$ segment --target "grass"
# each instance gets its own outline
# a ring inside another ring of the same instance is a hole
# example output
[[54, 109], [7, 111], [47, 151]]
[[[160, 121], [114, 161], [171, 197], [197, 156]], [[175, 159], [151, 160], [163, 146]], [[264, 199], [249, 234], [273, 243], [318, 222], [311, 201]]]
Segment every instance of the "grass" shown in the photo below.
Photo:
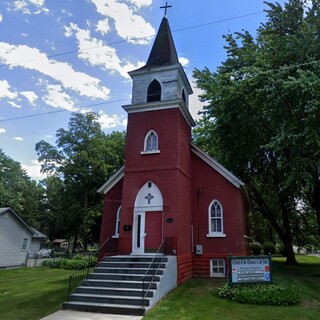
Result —
[[320, 310], [320, 257], [300, 256], [296, 256], [300, 265], [291, 267], [284, 264], [284, 258], [273, 258], [273, 274], [275, 283], [281, 283], [294, 288], [299, 294], [302, 300], [301, 304], [297, 306], [284, 307], [272, 306], [263, 306], [243, 304], [219, 298], [217, 288], [227, 281], [224, 279], [193, 279], [174, 290], [151, 310], [147, 314], [143, 319], [146, 320], [168, 319], [173, 320], [204, 320], [208, 319], [239, 320], [257, 319], [262, 320], [278, 319], [285, 320], [313, 320], [319, 318]]
[[18, 268], [20, 269], [0, 270], [0, 319], [11, 320], [38, 320], [60, 309], [62, 302], [66, 301], [68, 288], [70, 271], [56, 269], [34, 268]]
[[[166, 319], [193, 320], [220, 319], [227, 320], [231, 319], [244, 320], [252, 319], [267, 320], [273, 319], [290, 320], [313, 320], [319, 318], [320, 310], [320, 257], [297, 256], [300, 265], [295, 267], [285, 266], [283, 258], [273, 258], [273, 273], [275, 283], [283, 283], [294, 288], [299, 294], [302, 300], [301, 305], [288, 307], [262, 306], [242, 304], [219, 298], [217, 292], [218, 287], [225, 283], [226, 279], [194, 279], [175, 289], [151, 310], [143, 319], [148, 320]], [[8, 270], [0, 270], [0, 319], [11, 320], [38, 320], [60, 309], [61, 303], [66, 300], [69, 276], [72, 271], [57, 269], [33, 268], [21, 268]]]

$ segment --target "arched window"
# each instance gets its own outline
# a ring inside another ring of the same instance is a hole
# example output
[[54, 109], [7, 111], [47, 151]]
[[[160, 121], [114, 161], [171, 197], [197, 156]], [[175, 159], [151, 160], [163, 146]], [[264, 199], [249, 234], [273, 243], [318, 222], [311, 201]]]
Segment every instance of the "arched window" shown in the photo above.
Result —
[[182, 98], [186, 105], [186, 97], [184, 89], [182, 91]]
[[120, 227], [121, 213], [121, 207], [120, 205], [117, 211], [116, 219], [115, 228], [115, 233], [113, 237], [116, 238], [120, 237], [119, 236]]
[[160, 101], [161, 99], [161, 87], [160, 83], [156, 80], [153, 80], [150, 84], [148, 88], [147, 97], [147, 102]]
[[154, 130], [150, 130], [145, 137], [144, 144], [144, 153], [157, 153], [159, 152], [158, 147], [158, 137], [155, 131]]
[[225, 236], [224, 232], [223, 217], [223, 208], [219, 201], [217, 200], [213, 200], [215, 201], [212, 201], [209, 207], [209, 232], [207, 236], [210, 237], [223, 237]]

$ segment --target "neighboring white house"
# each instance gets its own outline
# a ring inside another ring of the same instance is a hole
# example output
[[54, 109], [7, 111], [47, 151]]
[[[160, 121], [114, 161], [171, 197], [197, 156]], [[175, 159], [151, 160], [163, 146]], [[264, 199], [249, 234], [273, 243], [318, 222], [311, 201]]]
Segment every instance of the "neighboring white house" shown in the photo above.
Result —
[[41, 242], [46, 236], [40, 232], [29, 226], [9, 207], [4, 208], [0, 208], [0, 267], [18, 266], [26, 263], [26, 260], [28, 251], [36, 252], [39, 251]]

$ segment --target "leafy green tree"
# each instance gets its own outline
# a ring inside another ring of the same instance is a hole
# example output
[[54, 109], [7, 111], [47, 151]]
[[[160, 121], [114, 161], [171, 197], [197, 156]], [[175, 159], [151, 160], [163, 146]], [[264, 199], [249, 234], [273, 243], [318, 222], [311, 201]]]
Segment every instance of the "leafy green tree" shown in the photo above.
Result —
[[36, 229], [40, 229], [40, 211], [42, 191], [39, 185], [29, 177], [19, 163], [8, 157], [0, 148], [0, 207], [10, 207], [28, 224]]
[[[312, 0], [309, 7], [305, 6], [306, 1], [298, 0], [290, 0], [283, 6], [266, 2], [267, 22], [261, 25], [257, 31], [256, 39], [247, 31], [226, 35], [227, 60], [213, 73], [207, 68], [193, 71], [197, 84], [204, 92], [201, 98], [208, 103], [203, 112], [198, 127], [195, 132], [195, 140], [204, 149], [223, 163], [245, 181], [251, 198], [253, 211], [261, 213], [276, 232], [284, 245], [288, 264], [296, 264], [293, 248], [293, 243], [298, 236], [297, 225], [304, 224], [309, 220], [310, 214], [317, 218], [319, 227], [319, 195], [320, 132], [319, 128], [320, 114], [320, 41], [320, 0]], [[300, 201], [313, 210], [301, 210]], [[305, 230], [311, 235], [311, 230], [306, 226]]]
[[[75, 246], [80, 235], [86, 248], [87, 240], [96, 241], [98, 237], [96, 224], [100, 226], [99, 218], [101, 218], [102, 208], [102, 202], [100, 196], [96, 191], [106, 180], [116, 170], [124, 163], [124, 140], [125, 136], [124, 132], [116, 132], [106, 135], [102, 130], [98, 120], [98, 115], [94, 113], [85, 113], [87, 114], [74, 113], [71, 118], [68, 127], [68, 131], [62, 128], [57, 131], [56, 138], [56, 147], [42, 140], [36, 144], [36, 149], [39, 161], [42, 165], [42, 171], [60, 178], [62, 183], [65, 196], [61, 201], [63, 208], [59, 208], [60, 212], [55, 212], [54, 215], [64, 215], [64, 225], [68, 227], [68, 232], [70, 236], [74, 237]], [[96, 212], [101, 212], [99, 217]], [[55, 211], [52, 207], [51, 212]], [[48, 199], [49, 202], [53, 200]]]

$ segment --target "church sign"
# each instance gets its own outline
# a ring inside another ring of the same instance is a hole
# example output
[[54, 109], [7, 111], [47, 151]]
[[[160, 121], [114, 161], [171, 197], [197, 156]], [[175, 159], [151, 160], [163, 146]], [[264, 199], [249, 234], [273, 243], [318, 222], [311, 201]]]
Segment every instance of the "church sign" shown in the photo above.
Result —
[[258, 257], [251, 256], [235, 257], [229, 256], [229, 280], [231, 284], [250, 283], [270, 283], [272, 279], [271, 278], [271, 256], [256, 256]]

